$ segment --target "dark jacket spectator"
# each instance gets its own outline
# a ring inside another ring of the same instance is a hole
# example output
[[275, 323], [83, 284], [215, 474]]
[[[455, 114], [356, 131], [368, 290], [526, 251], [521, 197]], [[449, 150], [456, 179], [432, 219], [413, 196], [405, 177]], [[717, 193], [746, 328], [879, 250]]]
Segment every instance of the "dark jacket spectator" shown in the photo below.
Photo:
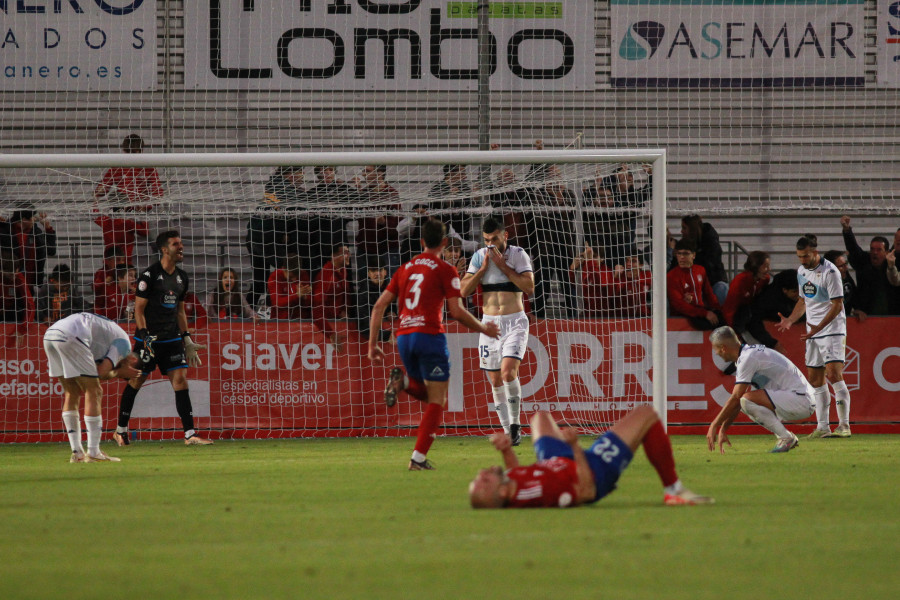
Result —
[[27, 331], [27, 324], [35, 320], [35, 304], [29, 287], [23, 274], [17, 270], [14, 258], [10, 252], [3, 252], [0, 256], [0, 316], [3, 322], [16, 323], [15, 333], [16, 345], [20, 347], [24, 345]]
[[877, 236], [871, 240], [868, 253], [859, 246], [850, 224], [850, 216], [841, 219], [843, 237], [847, 249], [849, 261], [856, 273], [858, 290], [856, 308], [867, 315], [884, 315], [897, 314], [898, 289], [889, 283], [887, 275], [888, 266], [886, 257], [889, 243], [885, 237]]
[[15, 212], [10, 220], [18, 249], [18, 253], [21, 263], [21, 271], [32, 290], [44, 283], [44, 268], [48, 257], [56, 256], [56, 233], [47, 221], [45, 213], [38, 213], [32, 209], [20, 209]]
[[534, 195], [535, 225], [537, 244], [536, 252], [532, 253], [531, 257], [535, 267], [535, 293], [532, 303], [535, 315], [539, 317], [546, 316], [546, 305], [550, 292], [550, 280], [556, 280], [559, 286], [566, 316], [570, 316], [575, 307], [570, 278], [568, 270], [576, 251], [576, 241], [574, 225], [576, 200], [574, 194], [560, 182], [560, 170], [554, 165], [550, 165], [546, 170], [548, 179], [544, 188], [536, 191]]
[[401, 210], [398, 191], [385, 181], [386, 167], [382, 165], [370, 165], [365, 167], [359, 191], [361, 200], [367, 204], [366, 215], [359, 220], [359, 227], [356, 239], [357, 251], [356, 255], [361, 264], [365, 264], [374, 259], [388, 268], [390, 275], [400, 264], [400, 246], [397, 226], [400, 220], [399, 214]]
[[310, 254], [308, 266], [311, 275], [315, 276], [324, 263], [330, 258], [330, 253], [336, 245], [346, 243], [349, 208], [345, 206], [359, 202], [359, 192], [348, 184], [336, 178], [335, 168], [328, 166], [314, 168], [318, 184], [307, 191], [308, 205], [317, 213], [313, 219], [312, 232], [310, 236]]
[[70, 266], [61, 263], [54, 268], [48, 278], [48, 282], [39, 288], [36, 299], [38, 321], [46, 323], [53, 323], [63, 318], [73, 314], [90, 310], [90, 306], [86, 303], [82, 295], [72, 289], [72, 278]]
[[846, 316], [856, 316], [862, 320], [866, 318], [866, 313], [857, 311], [855, 303], [859, 301], [858, 293], [856, 284], [850, 273], [850, 267], [846, 252], [838, 250], [831, 250], [823, 254], [823, 258], [836, 266], [842, 277], [843, 297], [843, 304]]
[[491, 206], [503, 216], [504, 227], [508, 235], [507, 244], [523, 247], [529, 254], [533, 254], [534, 238], [533, 240], [534, 216], [530, 209], [531, 200], [528, 190], [517, 185], [515, 173], [510, 168], [505, 168], [500, 171], [494, 184], [495, 191], [490, 198]]
[[[351, 316], [355, 323], [360, 336], [363, 341], [367, 340], [370, 334], [370, 320], [372, 307], [388, 284], [387, 269], [375, 262], [366, 266], [367, 278], [357, 284], [351, 308]], [[381, 329], [378, 338], [380, 342], [385, 342], [391, 338], [391, 329]], [[389, 313], [395, 312], [393, 303], [386, 312], [385, 321], [389, 320]]]
[[247, 298], [249, 304], [254, 307], [266, 294], [267, 283], [272, 269], [277, 269], [287, 255], [288, 240], [287, 224], [282, 207], [285, 202], [292, 199], [289, 193], [293, 186], [287, 178], [293, 167], [280, 167], [270, 177], [264, 188], [264, 203], [259, 206], [249, 221], [245, 241], [247, 249], [251, 257], [252, 275], [252, 286]]
[[784, 349], [776, 338], [771, 335], [765, 327], [761, 315], [755, 313], [756, 301], [768, 287], [771, 279], [770, 272], [770, 257], [768, 253], [760, 251], [753, 251], [749, 255], [744, 265], [744, 269], [731, 283], [725, 305], [722, 310], [726, 324], [734, 328], [740, 334], [748, 333], [759, 343], [784, 353]]
[[599, 175], [594, 184], [583, 191], [585, 208], [584, 215], [584, 229], [587, 244], [596, 250], [602, 249], [604, 257], [608, 257], [607, 263], [611, 266], [624, 263], [624, 258], [628, 253], [629, 235], [629, 216], [619, 211], [616, 206], [616, 200], [611, 189], [607, 187], [612, 182]]
[[[755, 318], [779, 322], [779, 313], [786, 316], [791, 314], [799, 298], [799, 287], [796, 269], [789, 269], [780, 272], [773, 277], [771, 282], [752, 303], [751, 310]], [[805, 320], [804, 315], [800, 320]]]
[[437, 217], [464, 238], [468, 237], [470, 227], [471, 215], [462, 210], [472, 206], [471, 188], [468, 182], [465, 166], [457, 164], [447, 164], [442, 167], [444, 179], [432, 187], [428, 194], [429, 198], [434, 200], [428, 206], [429, 212], [440, 211], [456, 211], [448, 213], [439, 213]]
[[645, 206], [649, 201], [652, 195], [653, 178], [651, 165], [642, 165], [643, 171], [648, 175], [649, 179], [646, 185], [640, 188], [635, 187], [634, 175], [628, 165], [621, 164], [615, 174], [608, 176], [605, 180], [604, 186], [612, 192], [615, 208], [623, 211], [615, 217], [621, 221], [614, 223], [617, 230], [621, 225], [621, 236], [610, 250], [615, 255], [609, 259], [612, 266], [616, 264], [623, 264], [626, 257], [636, 255], [635, 238], [637, 215], [636, 209]]

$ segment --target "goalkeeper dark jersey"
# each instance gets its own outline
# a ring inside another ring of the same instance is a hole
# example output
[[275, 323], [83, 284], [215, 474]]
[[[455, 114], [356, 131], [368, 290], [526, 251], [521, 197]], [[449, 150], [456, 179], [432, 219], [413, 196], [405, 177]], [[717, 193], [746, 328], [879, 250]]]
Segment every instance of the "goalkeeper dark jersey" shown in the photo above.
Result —
[[189, 285], [187, 274], [178, 267], [170, 274], [165, 271], [160, 262], [156, 262], [140, 274], [137, 284], [136, 296], [148, 300], [144, 313], [147, 330], [160, 341], [176, 338], [180, 335], [177, 322], [178, 304], [183, 302], [188, 291]]

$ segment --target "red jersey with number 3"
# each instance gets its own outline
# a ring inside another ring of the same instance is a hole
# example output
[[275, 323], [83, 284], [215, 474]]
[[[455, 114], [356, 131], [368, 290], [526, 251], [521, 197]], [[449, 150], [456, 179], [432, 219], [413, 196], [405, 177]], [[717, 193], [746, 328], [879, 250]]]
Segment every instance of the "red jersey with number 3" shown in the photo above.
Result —
[[423, 253], [401, 266], [392, 278], [386, 289], [396, 295], [400, 314], [400, 323], [397, 335], [416, 333], [439, 334], [445, 332], [443, 321], [443, 307], [445, 299], [460, 297], [460, 282], [457, 270], [442, 259], [431, 254]]
[[576, 463], [572, 460], [564, 457], [555, 457], [527, 466], [522, 466], [510, 469], [506, 472], [507, 476], [518, 484], [514, 497], [509, 500], [508, 507], [518, 508], [541, 507], [567, 507], [572, 505], [576, 497], [575, 485], [577, 481]]

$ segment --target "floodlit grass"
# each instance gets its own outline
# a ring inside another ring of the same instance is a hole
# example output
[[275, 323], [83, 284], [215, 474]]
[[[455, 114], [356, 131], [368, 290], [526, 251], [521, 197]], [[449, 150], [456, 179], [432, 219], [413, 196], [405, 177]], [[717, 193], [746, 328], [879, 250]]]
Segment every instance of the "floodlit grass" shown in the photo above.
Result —
[[[430, 453], [439, 470], [409, 473], [405, 470], [412, 439], [301, 440], [220, 442], [210, 448], [144, 441], [122, 449], [103, 444], [107, 452], [124, 460], [119, 464], [68, 464], [68, 445], [0, 445], [0, 598], [134, 598], [138, 599], [201, 598], [499, 598], [696, 599], [898, 598], [900, 587], [897, 552], [900, 547], [900, 436], [856, 436], [850, 439], [806, 442], [787, 455], [769, 455], [772, 437], [734, 436], [735, 448], [724, 456], [708, 453], [701, 437], [673, 437], [680, 476], [690, 488], [715, 496], [716, 506], [664, 508], [657, 476], [641, 452], [623, 477], [618, 490], [595, 506], [564, 510], [473, 511], [467, 506], [466, 487], [476, 470], [499, 459], [484, 438], [440, 438]], [[521, 458], [532, 461], [528, 442], [518, 451]]]

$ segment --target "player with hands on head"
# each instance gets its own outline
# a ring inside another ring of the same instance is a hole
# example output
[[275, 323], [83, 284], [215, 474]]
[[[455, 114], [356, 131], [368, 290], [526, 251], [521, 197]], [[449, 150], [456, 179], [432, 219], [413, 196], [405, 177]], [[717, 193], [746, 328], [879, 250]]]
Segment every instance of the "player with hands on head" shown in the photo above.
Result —
[[693, 505], [714, 503], [713, 499], [693, 492], [684, 487], [677, 475], [671, 444], [660, 419], [650, 406], [644, 405], [630, 412], [585, 450], [581, 448], [576, 431], [570, 428], [560, 429], [547, 411], [536, 412], [530, 423], [537, 463], [522, 467], [512, 449], [509, 435], [497, 432], [489, 440], [502, 455], [504, 466], [494, 466], [481, 470], [469, 486], [469, 499], [473, 508], [569, 507], [596, 502], [613, 491], [621, 474], [630, 463], [638, 447], [643, 446], [649, 460], [659, 476], [664, 487], [664, 504], [669, 505]]
[[463, 297], [469, 297], [480, 285], [483, 293], [483, 323], [497, 323], [502, 336], [496, 340], [483, 334], [479, 341], [480, 368], [485, 371], [492, 387], [493, 402], [504, 431], [510, 434], [513, 446], [520, 444], [521, 434], [520, 414], [521, 408], [521, 385], [519, 379], [519, 369], [528, 345], [529, 321], [524, 308], [523, 294], [534, 295], [535, 282], [531, 260], [524, 248], [508, 245], [508, 235], [501, 220], [489, 218], [483, 222], [482, 231], [485, 247], [478, 250], [472, 258], [462, 283], [461, 292]]
[[[119, 458], [111, 457], [102, 452], [99, 446], [102, 433], [102, 392], [101, 381], [115, 378], [130, 379], [139, 375], [140, 359], [132, 352], [128, 334], [114, 322], [104, 317], [90, 313], [76, 313], [53, 323], [44, 335], [43, 344], [49, 367], [49, 376], [58, 378], [64, 390], [62, 416], [72, 451], [70, 463], [93, 462], [120, 462]], [[82, 433], [79, 416], [79, 404], [82, 393], [85, 398], [84, 422], [87, 433], [88, 448], [86, 453], [82, 445]]]
[[714, 351], [723, 360], [734, 363], [736, 367], [736, 381], [731, 395], [708, 429], [707, 440], [709, 450], [713, 451], [718, 446], [719, 451], [724, 454], [724, 445], [732, 446], [726, 432], [741, 412], [774, 434], [778, 440], [771, 453], [786, 453], [798, 445], [797, 436], [786, 429], [782, 422], [804, 421], [815, 412], [815, 391], [797, 367], [782, 353], [762, 345], [747, 345], [741, 343], [736, 332], [726, 325], [713, 331], [709, 337]]
[[[799, 337], [807, 344], [805, 360], [809, 382], [815, 390], [815, 403], [818, 427], [809, 435], [808, 439], [838, 437], [845, 438], [851, 435], [849, 420], [850, 394], [843, 377], [846, 341], [846, 318], [844, 309], [842, 276], [836, 266], [820, 256], [817, 249], [817, 236], [807, 233], [796, 242], [796, 253], [800, 264], [798, 275], [799, 298], [791, 314], [787, 317], [779, 313], [780, 320], [775, 326], [781, 331], [786, 331], [805, 314], [806, 318], [806, 332]], [[838, 427], [832, 432], [829, 425], [830, 395], [826, 379], [830, 381], [835, 394], [836, 411], [839, 419]]]
[[155, 368], [169, 379], [175, 394], [176, 408], [182, 423], [185, 445], [208, 445], [214, 442], [198, 436], [194, 427], [193, 414], [186, 374], [187, 366], [198, 367], [203, 364], [198, 352], [207, 346], [195, 342], [190, 334], [184, 304], [189, 288], [187, 273], [177, 266], [184, 258], [184, 249], [179, 233], [174, 230], [160, 232], [156, 239], [156, 245], [161, 255], [159, 260], [141, 273], [138, 280], [135, 303], [135, 351], [142, 359], [142, 372], [130, 381], [121, 395], [118, 423], [114, 438], [120, 446], [129, 445], [128, 424], [138, 391]]
[[435, 438], [447, 400], [450, 372], [449, 351], [444, 333], [443, 310], [445, 298], [451, 316], [466, 327], [490, 338], [499, 338], [499, 327], [494, 323], [481, 323], [463, 307], [457, 270], [441, 258], [442, 252], [447, 243], [446, 225], [432, 218], [422, 226], [422, 253], [400, 267], [374, 305], [371, 315], [367, 358], [375, 364], [381, 364], [386, 356], [377, 341], [386, 309], [396, 298], [400, 313], [400, 324], [397, 333], [397, 348], [407, 373], [397, 366], [391, 370], [385, 393], [385, 402], [390, 407], [396, 403], [398, 393], [402, 391], [427, 404], [417, 432], [416, 444], [407, 469], [413, 471], [435, 469], [426, 456]]

